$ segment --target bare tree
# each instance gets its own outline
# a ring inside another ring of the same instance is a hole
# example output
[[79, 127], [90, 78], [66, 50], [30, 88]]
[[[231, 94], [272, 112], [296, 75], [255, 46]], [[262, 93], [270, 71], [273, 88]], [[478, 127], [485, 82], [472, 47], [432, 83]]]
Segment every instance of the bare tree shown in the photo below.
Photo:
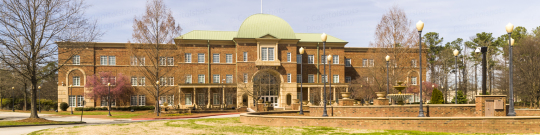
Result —
[[533, 107], [533, 101], [536, 107], [540, 101], [540, 78], [537, 76], [540, 76], [540, 64], [537, 62], [540, 61], [540, 54], [537, 52], [540, 48], [540, 36], [534, 36], [530, 35], [522, 39], [518, 42], [519, 46], [515, 46], [513, 51], [514, 73], [514, 88], [516, 95], [522, 97], [531, 101], [531, 107]]
[[[132, 38], [135, 43], [128, 43], [129, 51], [131, 55], [131, 64], [133, 68], [133, 73], [143, 76], [152, 86], [148, 87], [142, 87], [141, 90], [155, 98], [156, 104], [155, 114], [159, 112], [159, 96], [172, 91], [176, 90], [176, 87], [167, 87], [171, 84], [175, 85], [174, 82], [169, 82], [171, 77], [182, 80], [182, 76], [174, 76], [175, 72], [174, 67], [175, 63], [174, 58], [179, 58], [181, 53], [178, 46], [173, 43], [174, 37], [179, 35], [182, 29], [176, 24], [171, 11], [167, 8], [162, 0], [154, 0], [150, 1], [147, 1], [145, 14], [143, 16], [134, 18], [133, 31]], [[157, 85], [157, 81], [160, 81], [160, 85], [164, 85], [166, 87], [161, 87]]]
[[[0, 60], [11, 68], [15, 72], [30, 82], [31, 106], [31, 111], [30, 118], [38, 118], [36, 102], [36, 97], [38, 81], [42, 79], [55, 74], [58, 69], [63, 67], [75, 55], [88, 44], [101, 35], [96, 28], [95, 22], [91, 22], [84, 17], [84, 10], [87, 7], [82, 0], [30, 0], [26, 1], [12, 0], [2, 0], [0, 7], [0, 41]], [[57, 61], [56, 58], [60, 53], [67, 58], [58, 58], [59, 66], [55, 69], [47, 73], [39, 73], [40, 69], [50, 62]], [[55, 42], [60, 42], [56, 47]]]

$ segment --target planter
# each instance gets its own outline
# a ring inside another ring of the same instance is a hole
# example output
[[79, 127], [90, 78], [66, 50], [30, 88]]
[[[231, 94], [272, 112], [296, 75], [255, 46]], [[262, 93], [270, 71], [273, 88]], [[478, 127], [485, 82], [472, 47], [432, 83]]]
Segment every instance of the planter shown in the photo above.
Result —
[[386, 99], [386, 92], [375, 92], [378, 98], [376, 99]]
[[349, 92], [341, 92], [343, 99], [349, 99], [349, 98], [351, 95], [351, 93]]
[[292, 102], [293, 100], [293, 104], [299, 104], [299, 99], [293, 99]]
[[257, 102], [258, 104], [262, 104], [263, 100], [261, 99], [260, 98]]
[[308, 103], [308, 101], [302, 101], [303, 105], [307, 105]]

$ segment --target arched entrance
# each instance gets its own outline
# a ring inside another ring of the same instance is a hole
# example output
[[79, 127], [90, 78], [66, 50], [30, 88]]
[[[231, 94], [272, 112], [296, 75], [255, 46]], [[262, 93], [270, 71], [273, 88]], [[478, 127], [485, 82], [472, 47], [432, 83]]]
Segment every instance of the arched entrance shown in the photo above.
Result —
[[257, 99], [262, 99], [264, 103], [270, 103], [270, 106], [278, 106], [278, 99], [280, 91], [280, 82], [279, 74], [273, 72], [266, 70], [268, 71], [261, 71], [256, 74], [253, 78], [253, 88], [254, 102], [255, 104]]

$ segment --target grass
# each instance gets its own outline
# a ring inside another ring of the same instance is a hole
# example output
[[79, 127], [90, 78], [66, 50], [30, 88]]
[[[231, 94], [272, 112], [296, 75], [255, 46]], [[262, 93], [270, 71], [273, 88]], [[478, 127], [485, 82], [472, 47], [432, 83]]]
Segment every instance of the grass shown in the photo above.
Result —
[[[142, 111], [134, 112], [129, 112], [111, 111], [112, 118], [131, 118], [142, 115], [145, 115], [153, 112]], [[83, 115], [108, 115], [109, 112], [107, 111], [84, 111]], [[57, 112], [59, 113], [53, 112], [47, 112], [47, 114], [65, 115], [81, 115], [82, 112], [80, 111], [74, 111], [73, 114], [69, 111], [65, 112]]]
[[23, 122], [7, 121], [0, 121], [0, 127], [4, 126], [8, 126], [23, 125], [35, 125], [52, 124], [73, 124], [82, 123], [80, 122]]
[[292, 127], [270, 126], [247, 125], [240, 122], [238, 117], [234, 118], [215, 118], [201, 119], [181, 120], [159, 121], [140, 122], [123, 124], [96, 125], [88, 126], [69, 127], [49, 129], [38, 131], [31, 133], [36, 135], [59, 134], [72, 134], [78, 132], [92, 131], [95, 134], [108, 134], [112, 133], [129, 134], [145, 134], [149, 133], [160, 134], [268, 134], [272, 135], [293, 134], [302, 134], [306, 135], [317, 134], [342, 134], [346, 135], [353, 134], [382, 135], [380, 134], [403, 135], [412, 135], [416, 134], [423, 135], [434, 135], [457, 134], [455, 133], [425, 132], [417, 131], [389, 130], [376, 130], [354, 129], [346, 128], [324, 127]]
[[166, 114], [166, 116], [178, 116], [191, 115], [191, 113], [183, 113], [179, 114]]

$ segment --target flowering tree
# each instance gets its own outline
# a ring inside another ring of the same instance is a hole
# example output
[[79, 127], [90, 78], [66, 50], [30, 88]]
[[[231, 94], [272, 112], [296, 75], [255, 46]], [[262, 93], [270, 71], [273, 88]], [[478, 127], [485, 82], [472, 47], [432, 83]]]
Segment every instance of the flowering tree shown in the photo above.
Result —
[[98, 77], [95, 75], [87, 76], [87, 83], [85, 84], [85, 88], [87, 88], [92, 92], [90, 92], [85, 95], [91, 99], [96, 99], [99, 97], [104, 97], [109, 95], [109, 90], [107, 86], [108, 82], [109, 83], [111, 84], [110, 95], [112, 99], [124, 99], [129, 98], [130, 92], [131, 93], [130, 89], [132, 89], [131, 85], [129, 85], [129, 78], [120, 73], [115, 76], [110, 72], [100, 72]]
[[[425, 99], [430, 99], [434, 88], [438, 87], [438, 84], [437, 84], [430, 82], [425, 81], [423, 82], [422, 83], [422, 91], [423, 97], [422, 97], [424, 102], [427, 100]], [[415, 86], [409, 86], [406, 88], [406, 92], [409, 93], [419, 93], [419, 89], [417, 85]]]

